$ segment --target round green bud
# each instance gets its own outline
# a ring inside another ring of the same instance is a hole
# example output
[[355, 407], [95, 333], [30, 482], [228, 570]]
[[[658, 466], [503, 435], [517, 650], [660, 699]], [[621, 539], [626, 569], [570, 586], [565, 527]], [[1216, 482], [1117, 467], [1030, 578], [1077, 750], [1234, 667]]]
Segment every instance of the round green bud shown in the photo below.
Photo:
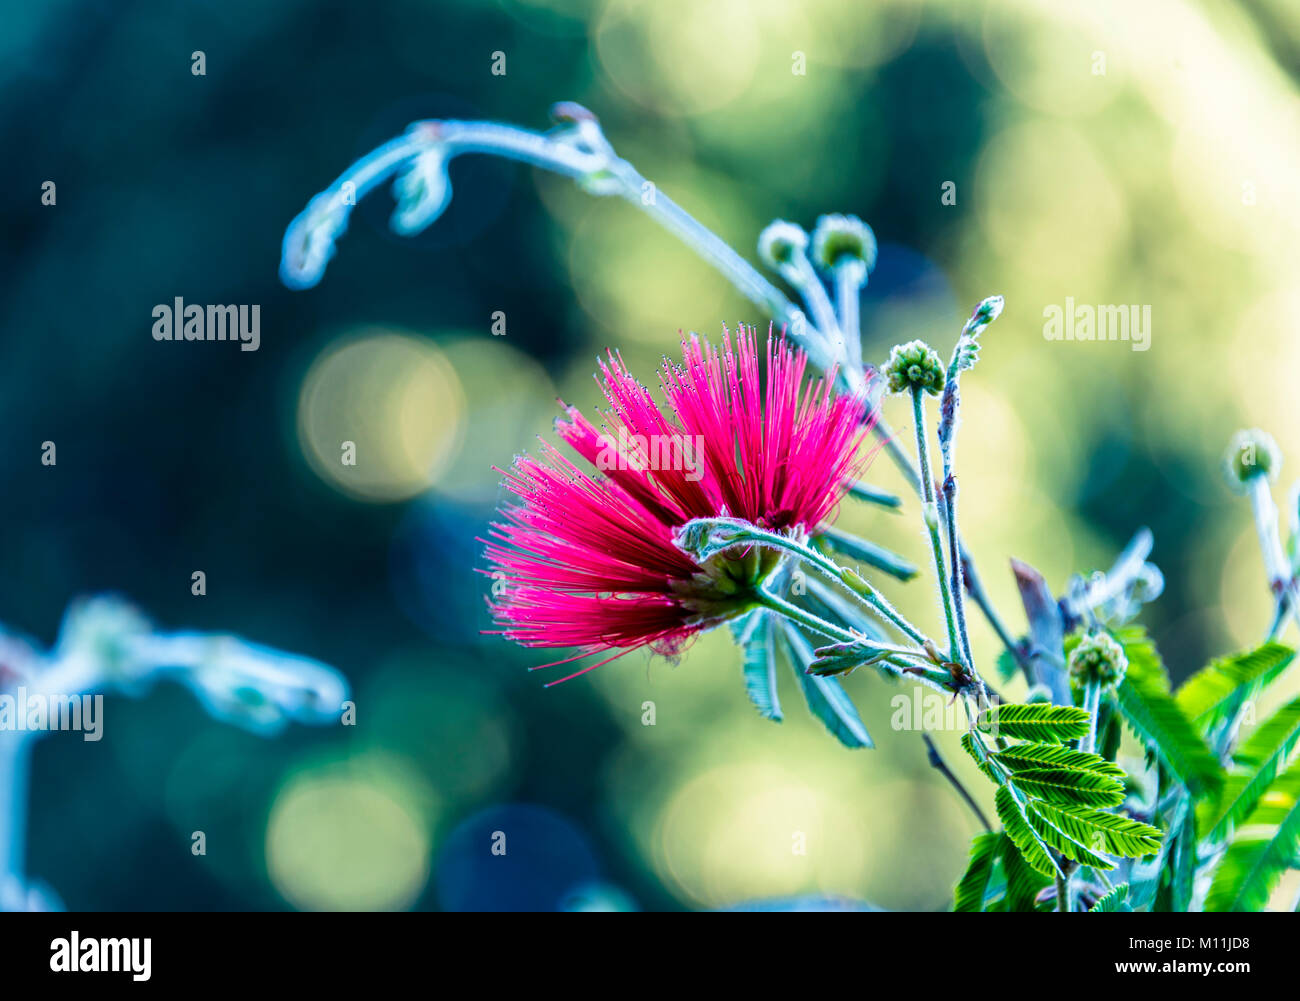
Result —
[[939, 355], [923, 341], [915, 340], [906, 344], [894, 346], [881, 372], [887, 377], [889, 390], [894, 393], [900, 393], [906, 390], [917, 389], [937, 396], [942, 391], [946, 382], [944, 367]]
[[854, 215], [824, 215], [819, 218], [812, 237], [812, 257], [815, 264], [828, 271], [847, 261], [857, 261], [865, 264], [868, 273], [874, 268], [877, 255], [877, 245], [873, 230]]
[[1281, 452], [1274, 438], [1266, 432], [1258, 429], [1237, 431], [1232, 439], [1224, 458], [1226, 479], [1230, 487], [1239, 492], [1246, 492], [1249, 483], [1256, 477], [1265, 476], [1270, 482], [1276, 480], [1282, 463]]
[[1116, 686], [1123, 678], [1129, 664], [1123, 647], [1107, 633], [1101, 632], [1084, 636], [1070, 654], [1068, 660], [1068, 671], [1072, 682], [1081, 686], [1095, 680], [1104, 687]]
[[768, 225], [761, 233], [758, 244], [758, 251], [761, 258], [772, 268], [779, 269], [788, 264], [800, 253], [806, 250], [808, 243], [808, 237], [805, 231], [797, 225], [781, 220], [777, 220]]

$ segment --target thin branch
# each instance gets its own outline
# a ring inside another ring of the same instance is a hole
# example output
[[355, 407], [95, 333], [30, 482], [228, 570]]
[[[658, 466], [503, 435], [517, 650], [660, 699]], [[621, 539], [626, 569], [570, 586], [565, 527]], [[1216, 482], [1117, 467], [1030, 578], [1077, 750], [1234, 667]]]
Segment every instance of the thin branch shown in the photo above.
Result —
[[935, 744], [928, 734], [921, 735], [927, 749], [929, 764], [941, 774], [970, 808], [986, 831], [992, 831], [991, 825], [977, 803], [969, 792], [947, 765], [939, 753]]

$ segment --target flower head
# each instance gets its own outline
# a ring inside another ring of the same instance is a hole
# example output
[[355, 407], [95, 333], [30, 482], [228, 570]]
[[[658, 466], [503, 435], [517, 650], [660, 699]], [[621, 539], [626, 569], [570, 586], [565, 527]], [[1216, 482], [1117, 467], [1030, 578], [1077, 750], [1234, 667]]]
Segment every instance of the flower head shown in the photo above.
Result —
[[877, 254], [877, 243], [872, 229], [855, 215], [824, 215], [819, 218], [812, 237], [812, 256], [815, 264], [829, 272], [842, 263], [857, 262], [864, 265], [867, 273], [874, 268]]
[[505, 637], [530, 647], [575, 647], [585, 654], [623, 652], [646, 645], [671, 655], [695, 634], [753, 608], [755, 591], [780, 562], [772, 549], [739, 546], [698, 562], [675, 544], [675, 532], [692, 518], [738, 517], [772, 531], [804, 536], [829, 518], [863, 463], [858, 447], [870, 425], [861, 397], [831, 394], [834, 374], [804, 386], [805, 356], [778, 337], [767, 338], [765, 377], [761, 377], [755, 330], [742, 327], [734, 341], [727, 331], [718, 350], [693, 335], [683, 341], [683, 364], [665, 362], [660, 374], [667, 413], [613, 352], [601, 363], [602, 387], [609, 406], [600, 430], [571, 406], [555, 425], [562, 440], [604, 476], [595, 476], [545, 444], [541, 458], [518, 457], [504, 483], [519, 501], [503, 507], [485, 550], [494, 577], [504, 585], [491, 607]]
[[1127, 672], [1128, 663], [1124, 648], [1107, 633], [1099, 632], [1083, 637], [1070, 654], [1068, 660], [1068, 671], [1072, 682], [1080, 686], [1094, 681], [1104, 687], [1117, 686]]
[[906, 344], [895, 346], [882, 370], [888, 381], [889, 390], [894, 393], [900, 393], [910, 389], [918, 389], [936, 396], [943, 390], [946, 378], [943, 364], [938, 354], [923, 341], [914, 340]]
[[806, 250], [808, 243], [808, 236], [802, 228], [792, 223], [777, 220], [767, 226], [760, 235], [758, 246], [759, 256], [771, 267], [778, 270], [792, 263], [793, 259]]
[[1258, 476], [1264, 476], [1271, 482], [1277, 479], [1282, 461], [1281, 452], [1274, 438], [1266, 432], [1258, 429], [1238, 431], [1232, 439], [1225, 455], [1225, 474], [1230, 488], [1245, 493], [1251, 480]]

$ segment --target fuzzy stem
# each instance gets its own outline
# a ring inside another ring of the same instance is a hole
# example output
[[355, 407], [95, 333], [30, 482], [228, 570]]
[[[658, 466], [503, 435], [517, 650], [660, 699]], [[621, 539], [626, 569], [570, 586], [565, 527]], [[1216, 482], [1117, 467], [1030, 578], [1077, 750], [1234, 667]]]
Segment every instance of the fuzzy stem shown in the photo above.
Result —
[[1249, 479], [1249, 495], [1260, 545], [1270, 586], [1279, 595], [1286, 589], [1290, 575], [1285, 556], [1280, 542], [1277, 509], [1271, 494], [1266, 476], [1257, 474]]
[[[882, 594], [859, 574], [838, 564], [821, 552], [789, 536], [771, 532], [747, 524], [736, 528], [734, 544], [752, 543], [789, 552], [812, 566], [833, 582], [838, 584], [880, 617], [887, 621], [918, 645], [923, 646], [930, 642], [926, 636], [906, 619]], [[700, 519], [699, 523], [710, 523], [714, 519]]]
[[938, 529], [938, 512], [931, 475], [922, 396], [922, 391], [914, 386], [911, 390], [922, 494], [924, 506], [923, 518], [929, 536], [936, 578], [940, 590], [948, 636], [950, 660], [962, 662], [962, 650], [958, 636], [949, 579], [946, 571], [943, 551]]
[[1276, 639], [1285, 628], [1289, 612], [1300, 617], [1300, 591], [1292, 574], [1280, 540], [1277, 508], [1270, 492], [1267, 475], [1255, 474], [1248, 482], [1248, 491], [1260, 547], [1270, 588], [1275, 597], [1275, 611], [1267, 636], [1268, 641]]
[[792, 621], [821, 633], [829, 638], [844, 642], [854, 642], [860, 639], [848, 630], [831, 623], [812, 612], [802, 608], [765, 589], [760, 589], [757, 594], [758, 600], [766, 607]]
[[[949, 469], [945, 468], [944, 489], [944, 495], [951, 577], [951, 588], [958, 633], [961, 643], [961, 652], [967, 667], [973, 667], [974, 660], [967, 631], [967, 626], [964, 602], [963, 560], [960, 550], [956, 521], [956, 479]], [[945, 461], [945, 467], [949, 464]]]
[[867, 274], [865, 262], [858, 260], [848, 260], [833, 268], [839, 326], [845, 338], [849, 363], [861, 368], [862, 359], [860, 315], [860, 298]]

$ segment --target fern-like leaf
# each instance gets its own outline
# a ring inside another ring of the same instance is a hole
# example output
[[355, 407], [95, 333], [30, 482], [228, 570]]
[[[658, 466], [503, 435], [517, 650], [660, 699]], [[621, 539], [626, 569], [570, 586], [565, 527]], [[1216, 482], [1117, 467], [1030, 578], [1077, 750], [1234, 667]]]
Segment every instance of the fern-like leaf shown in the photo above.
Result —
[[1040, 801], [1034, 800], [1029, 803], [1027, 817], [1031, 826], [1043, 842], [1070, 859], [1099, 870], [1112, 870], [1115, 864], [1096, 854], [1068, 836], [1050, 821], [1044, 810], [1045, 804]]
[[998, 787], [995, 797], [995, 808], [1007, 836], [1013, 843], [1020, 855], [1029, 866], [1041, 874], [1051, 877], [1062, 875], [1046, 846], [1033, 829], [1019, 804], [1008, 786], [1003, 785]]
[[1015, 773], [1010, 780], [1022, 791], [1032, 797], [1067, 806], [1117, 806], [1124, 798], [1124, 786], [1112, 776], [1072, 769], [1053, 769], [1041, 768], [1024, 770]]
[[1213, 911], [1257, 911], [1263, 909], [1283, 872], [1295, 864], [1300, 856], [1300, 764], [1296, 764], [1276, 780], [1261, 799], [1260, 803], [1219, 863], [1206, 902], [1206, 909]]
[[1034, 741], [1054, 741], [1058, 743], [1083, 737], [1088, 732], [1090, 715], [1086, 710], [1071, 706], [1060, 706], [1047, 703], [1003, 704], [984, 711], [979, 718], [978, 726], [981, 731], [999, 736]]
[[1044, 743], [1025, 743], [997, 752], [993, 755], [995, 759], [1014, 771], [1027, 769], [1058, 768], [1075, 769], [1095, 772], [1121, 779], [1126, 777], [1125, 772], [1118, 766], [1095, 754], [1071, 749], [1058, 744]]
[[1154, 647], [1139, 627], [1127, 627], [1116, 634], [1124, 646], [1129, 662], [1128, 672], [1116, 692], [1119, 709], [1130, 729], [1149, 749], [1153, 749], [1169, 771], [1196, 796], [1215, 793], [1223, 786], [1223, 772], [1221, 766], [1201, 735], [1170, 694], [1166, 672]]
[[1177, 691], [1176, 700], [1186, 716], [1204, 733], [1211, 731], [1229, 720], [1239, 706], [1280, 676], [1294, 659], [1294, 650], [1276, 642], [1268, 642], [1253, 651], [1214, 661], [1186, 681]]
[[1088, 846], [1093, 851], [1124, 857], [1142, 857], [1159, 851], [1163, 834], [1159, 829], [1123, 816], [1085, 807], [1058, 807], [1045, 803], [1034, 803], [1033, 808], [1075, 842]]
[[1001, 853], [1005, 839], [1000, 832], [978, 834], [972, 841], [968, 868], [954, 890], [954, 912], [980, 912], [984, 910], [986, 898], [995, 863]]
[[1300, 698], [1280, 708], [1277, 713], [1264, 723], [1242, 744], [1234, 758], [1237, 768], [1229, 776], [1211, 819], [1203, 825], [1206, 837], [1212, 840], [1230, 838], [1235, 828], [1251, 811], [1279, 772], [1286, 767], [1300, 739]]
[[[1015, 912], [1032, 912], [1039, 909], [1037, 896], [1051, 882], [1050, 878], [1029, 866], [1012, 841], [1003, 834], [1002, 866], [1005, 879], [1005, 890], [1000, 909]], [[992, 911], [995, 905], [989, 905], [985, 911]]]
[[989, 780], [996, 785], [1002, 782], [1000, 774], [986, 761], [984, 755], [975, 747], [975, 738], [968, 732], [963, 734], [960, 741], [963, 748]]
[[1129, 885], [1125, 883], [1116, 886], [1096, 901], [1089, 913], [1108, 912], [1132, 912], [1132, 907], [1129, 901]]

